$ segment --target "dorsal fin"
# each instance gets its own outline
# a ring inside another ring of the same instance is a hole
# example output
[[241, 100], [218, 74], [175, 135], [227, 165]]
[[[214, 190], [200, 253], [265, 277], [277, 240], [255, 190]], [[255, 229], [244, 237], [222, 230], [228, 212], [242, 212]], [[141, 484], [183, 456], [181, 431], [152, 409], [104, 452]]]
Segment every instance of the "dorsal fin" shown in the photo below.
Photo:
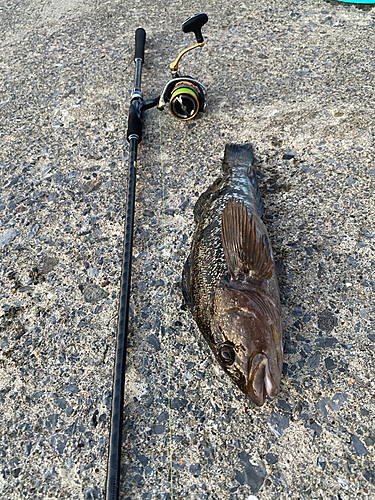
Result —
[[244, 202], [231, 198], [224, 209], [222, 216], [222, 232], [221, 237], [227, 265], [231, 278], [235, 279], [242, 275], [248, 276], [261, 280], [266, 280], [270, 279], [273, 273], [273, 266], [267, 239], [268, 238], [257, 235], [256, 224], [252, 214], [249, 219], [247, 207]]

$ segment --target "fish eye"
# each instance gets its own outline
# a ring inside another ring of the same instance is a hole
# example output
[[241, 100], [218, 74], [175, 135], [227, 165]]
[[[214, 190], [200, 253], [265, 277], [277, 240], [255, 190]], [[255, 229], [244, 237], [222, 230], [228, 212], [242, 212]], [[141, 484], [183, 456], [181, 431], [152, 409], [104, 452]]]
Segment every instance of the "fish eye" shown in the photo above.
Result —
[[222, 344], [219, 349], [220, 358], [228, 365], [232, 365], [234, 363], [235, 359], [235, 352], [232, 346], [227, 344]]

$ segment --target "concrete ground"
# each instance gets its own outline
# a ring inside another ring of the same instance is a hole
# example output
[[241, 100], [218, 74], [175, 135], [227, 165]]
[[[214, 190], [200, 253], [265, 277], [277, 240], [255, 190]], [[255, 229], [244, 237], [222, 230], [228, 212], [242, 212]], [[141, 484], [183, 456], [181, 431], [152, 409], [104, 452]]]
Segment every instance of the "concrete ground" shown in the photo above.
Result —
[[[250, 500], [297, 499], [346, 500], [375, 498], [375, 329], [375, 224], [374, 219], [375, 141], [375, 11], [323, 0], [240, 2], [173, 3], [79, 0], [0, 0], [0, 167], [1, 398], [0, 497], [10, 499], [104, 499], [111, 396], [128, 163], [128, 146], [125, 138], [130, 92], [134, 83], [134, 30], [141, 25], [148, 33], [142, 87], [147, 98], [156, 96], [169, 75], [168, 65], [193, 39], [179, 30], [183, 19], [204, 9], [210, 20], [203, 30], [207, 46], [185, 55], [180, 70], [200, 79], [207, 88], [208, 112], [189, 124], [176, 121], [168, 111], [149, 110], [145, 116], [144, 137], [139, 149], [130, 330], [121, 488], [121, 499], [191, 499]], [[266, 210], [265, 219], [275, 253], [285, 266], [280, 278], [285, 342], [284, 373], [278, 398], [257, 409], [220, 370], [181, 299], [180, 278], [194, 229], [193, 208], [198, 197], [219, 175], [226, 142], [253, 142]]]

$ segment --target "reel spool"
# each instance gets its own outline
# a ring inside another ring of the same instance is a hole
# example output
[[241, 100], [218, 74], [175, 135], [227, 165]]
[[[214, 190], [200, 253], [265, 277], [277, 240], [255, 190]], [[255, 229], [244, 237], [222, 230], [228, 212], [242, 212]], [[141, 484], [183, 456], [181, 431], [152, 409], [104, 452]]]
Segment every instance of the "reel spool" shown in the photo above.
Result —
[[200, 107], [199, 102], [199, 91], [197, 87], [184, 81], [181, 81], [174, 87], [170, 98], [170, 110], [173, 115], [177, 118], [181, 120], [189, 120], [195, 117], [198, 112]]
[[192, 119], [200, 112], [204, 112], [206, 103], [204, 87], [200, 82], [188, 76], [181, 76], [178, 71], [178, 64], [185, 53], [195, 48], [204, 46], [204, 40], [201, 30], [203, 25], [207, 23], [209, 17], [205, 14], [201, 13], [190, 17], [182, 25], [182, 29], [184, 33], [194, 32], [197, 42], [196, 44], [183, 50], [176, 59], [175, 61], [170, 64], [170, 69], [174, 78], [165, 84], [159, 99], [158, 109], [162, 111], [168, 102], [171, 113], [178, 119], [185, 121]]
[[163, 89], [159, 100], [158, 109], [164, 109], [165, 105], [169, 102], [169, 107], [172, 114], [177, 118], [183, 121], [186, 121], [192, 119], [200, 112], [204, 112], [206, 103], [205, 99], [205, 95], [202, 84], [190, 77], [177, 77], [166, 83]]

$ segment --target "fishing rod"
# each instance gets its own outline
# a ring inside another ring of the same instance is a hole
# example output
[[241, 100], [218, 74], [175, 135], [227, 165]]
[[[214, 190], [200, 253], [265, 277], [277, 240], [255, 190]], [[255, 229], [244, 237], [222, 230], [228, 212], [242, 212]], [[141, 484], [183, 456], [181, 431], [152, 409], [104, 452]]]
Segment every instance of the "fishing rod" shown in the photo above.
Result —
[[208, 20], [206, 13], [199, 13], [188, 18], [181, 26], [184, 33], [194, 32], [197, 43], [183, 50], [169, 66], [172, 76], [164, 85], [160, 95], [152, 99], [144, 100], [141, 88], [141, 77], [146, 37], [146, 31], [142, 28], [138, 28], [135, 33], [135, 85], [132, 91], [128, 120], [127, 138], [130, 152], [128, 178], [128, 188], [126, 204], [124, 240], [116, 346], [110, 427], [109, 450], [106, 486], [106, 500], [118, 500], [119, 496], [124, 396], [125, 382], [126, 350], [129, 325], [129, 302], [131, 278], [131, 269], [134, 217], [134, 207], [136, 180], [136, 167], [138, 146], [142, 138], [142, 116], [144, 111], [153, 107], [163, 110], [168, 102], [171, 113], [177, 118], [184, 121], [192, 119], [200, 112], [204, 112], [206, 105], [205, 89], [201, 83], [189, 76], [182, 76], [178, 70], [179, 63], [184, 54], [193, 49], [204, 46], [204, 41], [201, 30]]

